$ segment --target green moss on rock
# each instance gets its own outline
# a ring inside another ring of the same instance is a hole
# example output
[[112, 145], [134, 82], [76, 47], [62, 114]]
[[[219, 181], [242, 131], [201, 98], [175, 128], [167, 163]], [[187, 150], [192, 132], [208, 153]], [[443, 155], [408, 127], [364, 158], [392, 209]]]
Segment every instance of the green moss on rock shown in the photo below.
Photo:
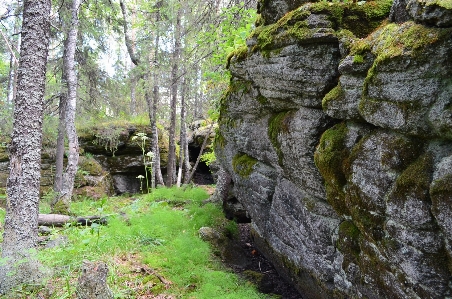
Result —
[[224, 148], [226, 146], [227, 142], [227, 141], [222, 133], [218, 127], [216, 130], [214, 142], [214, 148], [220, 147], [218, 148]]
[[447, 9], [452, 10], [452, 0], [425, 0], [422, 2], [426, 4], [426, 6], [432, 6], [436, 5]]
[[9, 160], [9, 156], [6, 146], [1, 146], [0, 144], [0, 162], [4, 162]]
[[344, 221], [339, 225], [338, 240], [336, 244], [339, 251], [341, 251], [344, 255], [343, 269], [346, 269], [350, 263], [358, 264], [359, 256], [361, 250], [359, 244], [359, 239], [361, 235], [360, 230], [350, 221]]
[[242, 177], [244, 178], [248, 178], [250, 176], [254, 169], [254, 165], [258, 162], [258, 160], [246, 154], [242, 153], [235, 155], [232, 161], [233, 170]]
[[328, 105], [333, 101], [341, 101], [344, 99], [345, 95], [345, 94], [340, 84], [338, 84], [338, 85], [331, 90], [331, 91], [326, 94], [322, 101], [322, 106], [323, 110], [327, 110], [328, 109]]
[[348, 30], [358, 37], [365, 37], [377, 28], [389, 14], [392, 3], [392, 0], [378, 0], [376, 1], [368, 1], [363, 4], [348, 2], [328, 2], [324, 1], [306, 4], [288, 13], [275, 23], [270, 25], [257, 27], [255, 31], [251, 34], [251, 38], [257, 38], [257, 44], [251, 51], [260, 51], [268, 56], [270, 50], [280, 47], [289, 41], [301, 42], [313, 38], [319, 29], [317, 28], [310, 28], [307, 19], [310, 14], [318, 14], [327, 15], [333, 24], [333, 29], [338, 31], [338, 39], [341, 35], [341, 29]]
[[428, 193], [430, 186], [431, 179], [433, 171], [433, 158], [430, 152], [422, 155], [415, 161], [407, 167], [397, 179], [394, 189], [391, 195], [391, 199], [396, 200], [405, 200], [408, 195], [414, 196], [418, 199], [421, 200], [429, 200]]
[[446, 195], [450, 197], [452, 197], [452, 174], [450, 174], [445, 176], [440, 179], [433, 181], [432, 185], [430, 189], [430, 194], [432, 197], [440, 195]]
[[242, 61], [246, 58], [248, 54], [248, 50], [247, 46], [243, 46], [237, 49], [236, 49], [228, 54], [226, 68], [229, 68], [232, 58], [236, 57], [236, 62]]
[[389, 23], [383, 26], [365, 39], [359, 41], [352, 45], [350, 55], [361, 55], [367, 51], [371, 51], [376, 57], [372, 66], [369, 70], [364, 85], [364, 93], [367, 93], [367, 85], [372, 80], [376, 73], [376, 69], [378, 65], [396, 57], [405, 56], [410, 56], [417, 59], [423, 59], [428, 57], [421, 58], [427, 47], [448, 38], [452, 33], [452, 28], [441, 28], [427, 27], [410, 21], [402, 24]]
[[349, 154], [344, 144], [348, 131], [346, 123], [342, 122], [324, 132], [321, 137], [320, 142], [314, 155], [314, 161], [321, 174], [325, 181], [325, 185], [327, 196], [327, 200], [339, 215], [348, 215], [349, 212], [345, 202], [345, 195], [343, 189], [347, 181], [344, 171], [344, 161], [345, 163]]
[[103, 172], [102, 166], [92, 157], [90, 156], [81, 156], [79, 159], [79, 163], [78, 165], [80, 170], [85, 171], [87, 174], [95, 176], [101, 175]]

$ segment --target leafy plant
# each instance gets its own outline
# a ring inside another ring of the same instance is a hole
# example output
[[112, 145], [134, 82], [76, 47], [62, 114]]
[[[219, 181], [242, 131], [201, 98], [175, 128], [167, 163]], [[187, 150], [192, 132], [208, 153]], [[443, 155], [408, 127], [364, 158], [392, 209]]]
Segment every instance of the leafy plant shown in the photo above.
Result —
[[216, 161], [216, 159], [215, 152], [213, 151], [209, 152], [207, 152], [202, 155], [201, 157], [201, 161], [204, 162], [208, 166]]
[[143, 194], [142, 181], [145, 178], [146, 180], [147, 193], [149, 193], [150, 187], [149, 189], [148, 171], [150, 172], [151, 176], [151, 186], [155, 185], [154, 181], [154, 177], [152, 174], [152, 168], [154, 161], [154, 155], [155, 154], [150, 151], [146, 153], [146, 143], [148, 139], [149, 141], [149, 137], [147, 137], [145, 133], [137, 133], [136, 135], [132, 137], [132, 141], [137, 141], [138, 144], [142, 151], [143, 162], [144, 166], [145, 173], [145, 177], [141, 175], [137, 176], [138, 179], [140, 179], [140, 190], [141, 190]]

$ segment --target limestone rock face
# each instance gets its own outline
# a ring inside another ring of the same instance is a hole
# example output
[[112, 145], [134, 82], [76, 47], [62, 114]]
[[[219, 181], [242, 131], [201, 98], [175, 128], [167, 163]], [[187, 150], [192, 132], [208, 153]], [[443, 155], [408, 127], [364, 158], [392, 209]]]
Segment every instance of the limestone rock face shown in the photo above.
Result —
[[247, 43], [247, 49], [242, 49], [230, 58], [231, 82], [228, 94], [222, 101], [219, 128], [215, 144], [216, 155], [223, 168], [232, 178], [234, 193], [252, 220], [253, 237], [260, 250], [275, 262], [277, 269], [297, 286], [303, 298], [446, 298], [452, 296], [450, 277], [452, 272], [452, 33], [449, 17], [451, 10], [447, 1], [407, 1], [394, 1], [390, 19], [398, 23], [382, 22], [391, 9], [384, 0], [353, 3], [306, 3], [294, 1], [260, 1], [260, 10], [265, 22], [252, 33]]

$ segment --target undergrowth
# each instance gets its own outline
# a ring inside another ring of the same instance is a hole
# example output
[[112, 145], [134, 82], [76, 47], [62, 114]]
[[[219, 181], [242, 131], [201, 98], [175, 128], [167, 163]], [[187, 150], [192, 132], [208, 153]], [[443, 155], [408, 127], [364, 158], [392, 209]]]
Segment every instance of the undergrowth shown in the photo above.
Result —
[[[67, 225], [62, 228], [53, 228], [49, 238], [64, 240], [62, 245], [51, 248], [39, 248], [38, 257], [44, 266], [53, 270], [53, 274], [42, 287], [24, 288], [12, 295], [0, 298], [76, 298], [75, 289], [83, 260], [106, 262], [109, 268], [108, 284], [116, 298], [155, 298], [159, 295], [166, 298], [269, 298], [256, 291], [253, 285], [240, 279], [233, 273], [226, 269], [212, 252], [209, 244], [201, 240], [198, 235], [199, 228], [206, 226], [234, 227], [224, 217], [220, 206], [204, 202], [209, 196], [202, 188], [185, 187], [187, 188], [157, 188], [153, 193], [131, 197], [126, 196], [106, 198], [98, 201], [86, 200], [72, 202], [71, 211], [80, 216], [96, 215], [108, 217], [108, 225], [81, 226]], [[4, 211], [0, 210], [0, 218], [4, 218]], [[47, 211], [44, 200], [43, 211]]]

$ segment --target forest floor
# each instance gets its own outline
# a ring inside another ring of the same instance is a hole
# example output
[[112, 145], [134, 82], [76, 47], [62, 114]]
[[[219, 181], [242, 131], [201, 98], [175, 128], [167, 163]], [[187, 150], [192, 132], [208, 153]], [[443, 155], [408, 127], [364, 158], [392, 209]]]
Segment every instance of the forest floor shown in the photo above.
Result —
[[[224, 218], [221, 207], [205, 201], [214, 190], [213, 186], [199, 186], [203, 188], [158, 188], [151, 194], [106, 198], [96, 201], [85, 198], [72, 202], [71, 211], [78, 216], [100, 215], [108, 217], [108, 225], [81, 226], [71, 225], [51, 228], [40, 237], [41, 245], [36, 255], [45, 267], [53, 270], [42, 286], [23, 286], [16, 291], [0, 298], [30, 299], [29, 298], [51, 299], [76, 298], [76, 287], [82, 273], [81, 268], [84, 261], [103, 262], [108, 266], [109, 272], [107, 282], [115, 298], [146, 299], [174, 299], [178, 298], [197, 299], [217, 298], [244, 299], [293, 299], [302, 298], [291, 285], [283, 280], [265, 258], [257, 252], [250, 237], [248, 224], [237, 224]], [[222, 258], [210, 244], [201, 240], [198, 229], [205, 226], [215, 227], [219, 230], [228, 231], [236, 237], [232, 239], [246, 259], [246, 267], [221, 264]], [[43, 198], [40, 208], [41, 213], [49, 213], [48, 198]], [[0, 221], [2, 221], [5, 213], [4, 209], [0, 208]]]

